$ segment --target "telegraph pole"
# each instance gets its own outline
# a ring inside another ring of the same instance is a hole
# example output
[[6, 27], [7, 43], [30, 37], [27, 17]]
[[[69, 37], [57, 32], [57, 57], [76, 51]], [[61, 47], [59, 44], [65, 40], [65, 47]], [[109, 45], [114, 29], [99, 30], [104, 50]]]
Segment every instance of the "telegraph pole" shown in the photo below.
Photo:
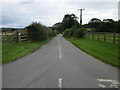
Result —
[[80, 23], [82, 26], [82, 10], [86, 10], [84, 9], [78, 9], [79, 12], [80, 10]]

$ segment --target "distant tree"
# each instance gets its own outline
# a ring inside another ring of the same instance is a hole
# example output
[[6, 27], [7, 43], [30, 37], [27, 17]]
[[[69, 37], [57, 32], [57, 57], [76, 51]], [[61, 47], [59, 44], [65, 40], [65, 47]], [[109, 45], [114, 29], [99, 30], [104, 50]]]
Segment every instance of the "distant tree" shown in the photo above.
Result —
[[55, 24], [52, 26], [53, 31], [54, 30], [56, 30], [61, 33], [62, 32], [64, 31], [62, 22], [59, 22]]
[[120, 19], [118, 22], [117, 20], [114, 24], [114, 32], [120, 33]]
[[77, 24], [78, 25], [79, 24], [77, 20], [77, 18], [75, 14], [66, 14], [63, 19], [62, 21], [63, 27], [64, 30], [68, 28], [70, 28], [75, 25]]
[[120, 24], [120, 20], [119, 20], [117, 25], [116, 23], [116, 28], [117, 30], [116, 31], [120, 33], [120, 26], [119, 28]]
[[88, 24], [82, 25], [86, 28], [91, 28], [96, 30], [93, 31], [100, 32], [120, 32], [119, 25], [120, 27], [120, 22], [119, 21], [115, 21], [112, 19], [103, 19], [103, 21], [99, 20], [101, 19], [96, 18], [92, 18], [89, 22]]
[[97, 18], [93, 18], [89, 21], [88, 26], [88, 27], [97, 29], [99, 25], [101, 22], [101, 20]]
[[116, 22], [112, 19], [103, 19], [103, 22], [108, 23], [113, 23]]
[[100, 23], [101, 21], [101, 20], [97, 18], [93, 18], [88, 22], [91, 23]]
[[98, 26], [97, 31], [100, 32], [106, 32], [108, 30], [107, 26], [103, 23], [102, 23]]
[[14, 31], [18, 29], [12, 28], [11, 27], [11, 31]]

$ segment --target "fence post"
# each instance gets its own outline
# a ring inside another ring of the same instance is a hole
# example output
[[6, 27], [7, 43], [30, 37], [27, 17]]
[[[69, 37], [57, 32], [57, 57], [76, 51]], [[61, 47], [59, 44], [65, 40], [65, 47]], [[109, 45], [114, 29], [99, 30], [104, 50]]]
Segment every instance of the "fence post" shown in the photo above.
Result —
[[92, 33], [93, 35], [93, 41], [94, 39], [94, 32]]
[[104, 41], [106, 41], [106, 33], [104, 31]]
[[21, 41], [20, 34], [21, 33], [17, 32], [17, 39], [18, 41], [16, 42], [20, 43]]
[[118, 34], [117, 38], [118, 36], [118, 41], [117, 39], [119, 46], [120, 44], [120, 34]]
[[98, 33], [98, 41], [99, 39], [99, 31]]
[[88, 39], [89, 38], [90, 39], [90, 31], [88, 35], [89, 35]]
[[113, 41], [115, 44], [115, 33], [113, 33]]

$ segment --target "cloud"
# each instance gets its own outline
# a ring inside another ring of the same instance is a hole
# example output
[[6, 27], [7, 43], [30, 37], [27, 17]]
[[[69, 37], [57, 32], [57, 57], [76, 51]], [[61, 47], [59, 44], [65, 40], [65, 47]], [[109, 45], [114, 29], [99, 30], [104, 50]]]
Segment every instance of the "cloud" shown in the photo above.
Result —
[[8, 0], [6, 0], [1, 4], [3, 4], [2, 13], [2, 21], [3, 26], [12, 27], [24, 27], [28, 25], [33, 21], [39, 21], [43, 24], [48, 26], [52, 26], [54, 24], [58, 22], [61, 22], [65, 14], [69, 14], [73, 13], [79, 17], [78, 7], [79, 8], [85, 8], [85, 10], [83, 12], [83, 22], [84, 24], [89, 22], [89, 20], [95, 17], [98, 18], [102, 19], [107, 18], [111, 18], [115, 20], [117, 20], [118, 11], [117, 2], [74, 2], [67, 2], [67, 0], [64, 1], [63, 3], [63, 0], [61, 0], [59, 3], [58, 0], [52, 0], [50, 3], [50, 0], [47, 2], [46, 0], [44, 1], [38, 2], [38, 0], [29, 0], [31, 1], [25, 0], [26, 1], [20, 0], [16, 1], [14, 0], [14, 2], [4, 2]]
[[120, 2], [119, 0], [118, 7], [118, 18], [120, 21]]
[[119, 2], [119, 0], [98, 0], [100, 1], [96, 0], [59, 0], [61, 1], [57, 0], [0, 0], [3, 2], [29, 2], [33, 1], [38, 2], [48, 2], [52, 3], [57, 2]]

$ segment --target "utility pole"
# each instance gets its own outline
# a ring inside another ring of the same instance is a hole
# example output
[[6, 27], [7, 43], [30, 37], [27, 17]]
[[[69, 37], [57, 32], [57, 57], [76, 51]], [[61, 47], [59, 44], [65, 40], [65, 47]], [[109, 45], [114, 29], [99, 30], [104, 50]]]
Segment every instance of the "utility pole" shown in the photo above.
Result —
[[80, 23], [82, 26], [82, 10], [86, 10], [84, 9], [78, 9], [79, 12], [80, 10]]

